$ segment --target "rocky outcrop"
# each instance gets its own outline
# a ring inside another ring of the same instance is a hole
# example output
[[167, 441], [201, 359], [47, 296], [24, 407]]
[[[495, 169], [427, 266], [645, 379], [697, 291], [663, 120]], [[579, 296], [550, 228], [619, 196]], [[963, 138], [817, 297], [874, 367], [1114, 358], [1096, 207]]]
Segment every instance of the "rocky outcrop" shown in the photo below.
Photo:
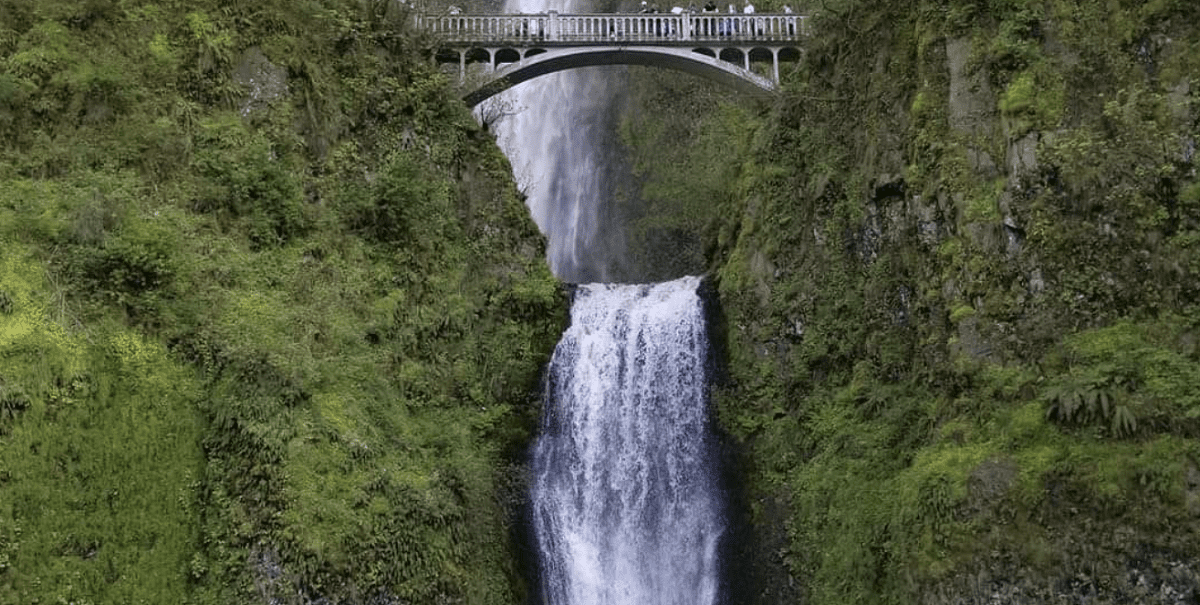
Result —
[[[1197, 599], [1200, 528], [1195, 492], [1197, 402], [1189, 383], [1200, 369], [1193, 338], [1200, 326], [1194, 285], [1200, 277], [1200, 198], [1193, 150], [1197, 130], [1196, 59], [1183, 50], [1196, 43], [1195, 31], [1184, 26], [1198, 9], [1182, 5], [1137, 11], [1059, 2], [982, 11], [970, 2], [943, 3], [936, 11], [854, 1], [819, 18], [816, 38], [760, 139], [774, 142], [755, 151], [755, 161], [781, 168], [742, 187], [740, 230], [712, 255], [727, 322], [732, 381], [718, 399], [721, 422], [745, 444], [749, 483], [761, 533], [791, 537], [773, 561], [808, 602], [1035, 603], [1186, 603]], [[758, 602], [784, 602], [776, 589], [763, 588]]]

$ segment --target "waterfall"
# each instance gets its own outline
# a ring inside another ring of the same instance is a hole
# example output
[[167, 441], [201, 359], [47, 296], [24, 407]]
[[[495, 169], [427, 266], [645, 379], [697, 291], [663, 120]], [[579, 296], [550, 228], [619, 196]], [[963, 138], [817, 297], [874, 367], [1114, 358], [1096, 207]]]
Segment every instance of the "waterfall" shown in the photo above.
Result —
[[[657, 285], [578, 285], [571, 312], [572, 321], [557, 347], [548, 370], [546, 412], [532, 454], [531, 519], [540, 565], [541, 598], [544, 605], [714, 605], [721, 600], [720, 547], [726, 532], [712, 433], [707, 416], [707, 340], [697, 277], [688, 277]], [[490, 102], [500, 105], [482, 113], [506, 116], [494, 124], [502, 148], [511, 161], [534, 220], [548, 239], [547, 259], [555, 276], [572, 283], [611, 281], [624, 277], [624, 244], [613, 199], [627, 194], [618, 183], [631, 180], [608, 148], [616, 146], [613, 112], [625, 74], [620, 68], [586, 68], [545, 75], [519, 85]], [[586, 0], [507, 0], [506, 12], [580, 12], [595, 10]]]
[[570, 323], [554, 352], [548, 374], [546, 414], [533, 453], [533, 522], [541, 563], [543, 600], [550, 605], [708, 605], [717, 603], [720, 589], [718, 546], [725, 530], [721, 497], [716, 486], [716, 460], [707, 414], [706, 358], [708, 347], [701, 301], [696, 291], [700, 278], [690, 277], [655, 285], [584, 285], [577, 288]]
[[[537, 225], [548, 240], [547, 259], [555, 276], [571, 283], [616, 280], [623, 257], [623, 239], [613, 225], [614, 216], [609, 201], [615, 189], [610, 185], [618, 180], [603, 143], [616, 143], [610, 115], [618, 87], [610, 83], [623, 76], [623, 68], [586, 68], [545, 75], [519, 85], [487, 102], [480, 110], [487, 114], [487, 103], [501, 108], [494, 112], [507, 115], [495, 125], [499, 144], [514, 166], [515, 177], [528, 198], [526, 202]], [[596, 10], [584, 0], [507, 0], [505, 12], [538, 13], [553, 10], [566, 13]]]

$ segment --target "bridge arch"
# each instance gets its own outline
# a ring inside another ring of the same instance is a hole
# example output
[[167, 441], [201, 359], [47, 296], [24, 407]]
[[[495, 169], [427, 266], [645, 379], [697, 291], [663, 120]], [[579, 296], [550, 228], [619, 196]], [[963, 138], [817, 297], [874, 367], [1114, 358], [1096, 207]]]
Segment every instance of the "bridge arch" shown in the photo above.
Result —
[[502, 48], [495, 51], [494, 54], [493, 67], [507, 63], [517, 63], [523, 60], [522, 54], [519, 49], [509, 48]]
[[[713, 13], [651, 13], [561, 14], [551, 11], [544, 13], [460, 15], [414, 15], [416, 25], [442, 39], [434, 58], [441, 63], [458, 63], [460, 79], [465, 79], [468, 64], [486, 64], [489, 73], [484, 84], [464, 97], [471, 106], [509, 87], [549, 73], [586, 66], [625, 64], [669, 68], [697, 75], [756, 95], [772, 91], [779, 80], [779, 61], [797, 60], [801, 54], [801, 41], [806, 35], [806, 17], [788, 12], [777, 14]], [[752, 71], [767, 62], [770, 78]]]
[[744, 63], [744, 56], [745, 54], [742, 49], [735, 47], [720, 49], [718, 57], [721, 60], [729, 63], [740, 64]]
[[474, 47], [464, 52], [466, 64], [479, 63], [483, 63], [488, 65], [492, 65], [492, 53], [486, 49], [477, 47]]
[[[774, 81], [748, 70], [750, 55], [756, 51], [765, 52], [772, 60], [775, 55], [770, 49], [723, 49], [719, 59], [715, 50], [645, 46], [616, 47], [604, 46], [539, 49], [530, 49], [521, 60], [509, 64], [488, 75], [484, 83], [464, 96], [464, 101], [473, 106], [513, 86], [546, 74], [582, 67], [606, 65], [639, 65], [672, 69], [696, 75], [755, 96], [764, 96], [776, 90]], [[496, 51], [494, 65], [507, 62], [500, 60], [501, 51]], [[732, 61], [727, 59], [729, 50], [736, 50], [736, 55]]]

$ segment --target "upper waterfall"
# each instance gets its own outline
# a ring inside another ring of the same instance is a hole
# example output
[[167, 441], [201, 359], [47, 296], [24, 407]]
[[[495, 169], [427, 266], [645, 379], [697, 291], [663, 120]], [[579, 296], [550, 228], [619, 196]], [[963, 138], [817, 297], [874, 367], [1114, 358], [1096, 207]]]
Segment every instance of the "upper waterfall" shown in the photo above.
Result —
[[[522, 84], [484, 103], [480, 110], [487, 111], [487, 104], [499, 104], [507, 116], [496, 124], [499, 144], [513, 164], [516, 180], [526, 195], [531, 215], [548, 240], [547, 259], [554, 274], [562, 280], [575, 283], [613, 281], [618, 278], [615, 268], [620, 265], [624, 246], [620, 231], [611, 227], [610, 201], [615, 177], [609, 148], [617, 146], [610, 116], [617, 88], [609, 83], [616, 75], [611, 69], [591, 68], [550, 74]], [[505, 7], [506, 12], [583, 11], [592, 9], [589, 3], [566, 0], [509, 0]]]

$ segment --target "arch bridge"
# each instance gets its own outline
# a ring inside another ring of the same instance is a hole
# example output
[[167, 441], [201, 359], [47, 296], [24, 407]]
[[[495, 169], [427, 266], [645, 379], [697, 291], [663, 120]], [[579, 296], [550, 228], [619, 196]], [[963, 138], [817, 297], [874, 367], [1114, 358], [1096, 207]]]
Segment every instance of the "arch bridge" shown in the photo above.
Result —
[[[488, 14], [418, 15], [418, 25], [441, 39], [436, 58], [440, 63], [458, 63], [460, 80], [465, 82], [469, 65], [484, 64], [488, 74], [482, 85], [466, 94], [463, 99], [472, 106], [519, 83], [546, 74], [572, 68], [598, 65], [633, 64], [671, 68], [702, 76], [753, 94], [772, 93], [778, 85], [780, 61], [797, 61], [801, 52], [800, 42], [807, 33], [807, 17], [798, 14], [686, 13], [562, 14], [553, 11], [534, 14]], [[752, 71], [752, 64], [770, 64], [769, 77]]]

